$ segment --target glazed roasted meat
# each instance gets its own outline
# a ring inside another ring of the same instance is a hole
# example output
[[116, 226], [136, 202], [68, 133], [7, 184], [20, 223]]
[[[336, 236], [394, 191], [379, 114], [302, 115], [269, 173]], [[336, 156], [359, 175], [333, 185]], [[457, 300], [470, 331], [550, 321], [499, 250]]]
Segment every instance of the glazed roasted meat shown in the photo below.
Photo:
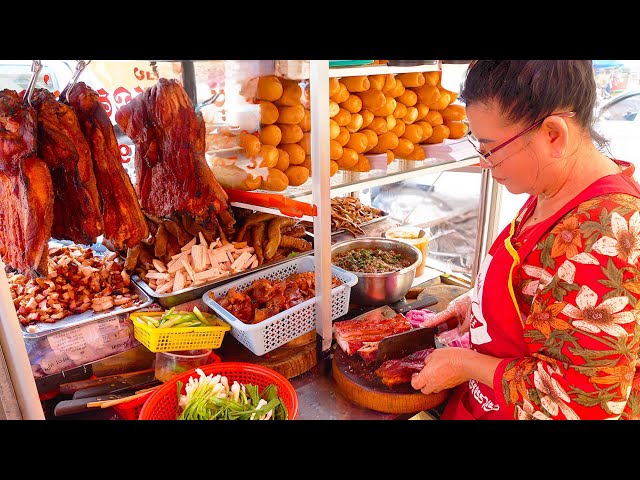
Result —
[[[148, 236], [149, 230], [131, 181], [122, 164], [118, 145], [113, 127], [103, 106], [100, 102], [98, 93], [80, 81], [72, 89], [67, 102], [76, 114], [82, 131], [90, 148], [100, 201], [100, 208], [104, 221], [104, 238], [108, 240], [119, 250], [125, 247], [132, 248]], [[66, 98], [66, 90], [61, 93], [61, 98]]]
[[205, 127], [202, 115], [196, 113], [192, 102], [178, 81], [161, 78], [156, 84], [134, 98], [116, 113], [116, 122], [136, 145], [135, 159], [136, 181], [135, 189], [144, 212], [163, 218], [178, 214], [188, 214], [214, 224], [218, 224], [230, 234], [235, 221], [231, 212], [227, 195], [216, 179], [205, 160]]
[[429, 354], [434, 351], [434, 348], [429, 348], [420, 350], [400, 359], [387, 360], [374, 372], [382, 381], [386, 386], [391, 387], [410, 382], [413, 374], [420, 371], [424, 366], [424, 361]]
[[35, 89], [32, 99], [32, 103], [37, 112], [38, 133], [37, 138], [39, 154], [50, 169], [55, 194], [54, 205], [52, 236], [59, 239], [68, 239], [81, 244], [91, 245], [96, 242], [97, 237], [103, 233], [103, 222], [90, 148], [81, 129], [76, 115], [72, 108], [58, 101], [51, 92], [45, 89]]
[[23, 102], [22, 98], [14, 91], [6, 89], [0, 92], [0, 255], [7, 266], [19, 271], [30, 277], [47, 274], [47, 255], [53, 220], [53, 188], [51, 176], [47, 166], [37, 154], [37, 127], [35, 110]]
[[377, 318], [368, 317], [343, 321], [334, 323], [334, 338], [343, 351], [349, 355], [353, 355], [366, 345], [370, 347], [372, 342], [377, 342], [390, 335], [407, 331], [411, 329], [411, 325], [408, 319], [402, 314], [398, 314], [392, 318], [385, 318], [381, 316]]

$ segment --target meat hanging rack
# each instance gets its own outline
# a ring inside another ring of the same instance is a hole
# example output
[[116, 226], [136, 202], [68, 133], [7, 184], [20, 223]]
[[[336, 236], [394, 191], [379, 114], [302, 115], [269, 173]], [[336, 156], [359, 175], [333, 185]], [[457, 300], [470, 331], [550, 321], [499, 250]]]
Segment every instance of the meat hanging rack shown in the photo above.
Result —
[[43, 67], [42, 61], [38, 60], [33, 60], [31, 70], [33, 74], [27, 87], [23, 98], [27, 102], [29, 106], [32, 106], [31, 102], [34, 89], [39, 75]]
[[60, 100], [67, 104], [69, 101], [69, 96], [72, 90], [76, 84], [81, 74], [84, 70], [91, 62], [91, 60], [86, 61], [82, 60], [77, 61], [76, 69], [73, 75], [68, 84], [62, 91], [60, 95]]

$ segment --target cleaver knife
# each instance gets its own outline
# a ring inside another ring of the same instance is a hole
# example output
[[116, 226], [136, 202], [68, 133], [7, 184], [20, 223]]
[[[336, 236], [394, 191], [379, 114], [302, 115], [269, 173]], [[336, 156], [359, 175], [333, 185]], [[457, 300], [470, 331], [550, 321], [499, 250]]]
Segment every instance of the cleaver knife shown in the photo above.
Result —
[[37, 389], [40, 394], [50, 392], [57, 390], [62, 383], [70, 382], [87, 379], [94, 375], [98, 377], [130, 372], [151, 368], [155, 359], [155, 353], [148, 350], [143, 344], [126, 351], [116, 354], [54, 374], [41, 377], [35, 379]]
[[383, 317], [388, 318], [392, 318], [398, 313], [403, 314], [410, 310], [424, 308], [438, 303], [439, 299], [434, 296], [426, 295], [421, 298], [410, 302], [408, 302], [405, 297], [391, 304], [380, 307], [373, 310], [369, 310], [370, 307], [363, 306], [354, 308], [350, 310], [349, 314], [350, 319], [362, 318], [371, 316], [375, 316], [377, 312], [383, 312]]
[[390, 335], [384, 338], [379, 342], [375, 363], [375, 368], [378, 368], [385, 361], [404, 357], [417, 351], [429, 348], [436, 348], [435, 341], [435, 336], [437, 333], [437, 328], [433, 327], [421, 327], [419, 328], [414, 328], [408, 331]]
[[151, 369], [131, 374], [125, 374], [121, 376], [103, 377], [111, 379], [109, 381], [98, 383], [94, 385], [79, 389], [74, 392], [72, 398], [75, 399], [91, 397], [119, 393], [123, 391], [135, 388], [140, 389], [152, 386], [159, 385], [161, 382], [155, 378], [155, 369]]

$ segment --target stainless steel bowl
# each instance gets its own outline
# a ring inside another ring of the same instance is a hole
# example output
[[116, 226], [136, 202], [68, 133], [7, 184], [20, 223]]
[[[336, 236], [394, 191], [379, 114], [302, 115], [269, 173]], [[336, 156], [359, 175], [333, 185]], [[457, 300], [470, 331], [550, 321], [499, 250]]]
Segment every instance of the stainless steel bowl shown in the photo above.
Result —
[[385, 250], [393, 250], [407, 256], [413, 262], [410, 266], [394, 272], [374, 273], [351, 272], [358, 277], [358, 282], [351, 290], [351, 302], [361, 305], [379, 306], [392, 303], [403, 298], [410, 288], [414, 279], [416, 270], [421, 261], [421, 253], [418, 248], [400, 240], [377, 237], [363, 237], [340, 242], [332, 246], [331, 251], [332, 263], [335, 255], [359, 248], [373, 248]]

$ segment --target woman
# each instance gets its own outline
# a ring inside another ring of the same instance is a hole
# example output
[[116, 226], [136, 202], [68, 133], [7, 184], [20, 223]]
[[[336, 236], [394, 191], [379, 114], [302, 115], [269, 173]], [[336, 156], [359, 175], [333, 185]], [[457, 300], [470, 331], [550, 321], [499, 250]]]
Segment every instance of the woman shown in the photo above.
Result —
[[499, 235], [487, 254], [470, 295], [438, 314], [431, 326], [467, 313], [471, 348], [439, 348], [426, 358], [424, 368], [412, 378], [412, 386], [426, 394], [453, 388], [441, 419], [640, 419], [640, 376], [636, 372], [640, 335], [640, 237], [640, 186], [631, 178], [633, 166], [606, 156], [594, 146], [591, 127], [597, 89], [590, 60], [516, 61], [496, 61], [475, 61], [468, 69], [462, 92], [471, 131], [470, 140], [479, 152], [481, 167], [490, 169], [493, 178], [514, 194], [527, 192], [530, 196], [512, 223]]

